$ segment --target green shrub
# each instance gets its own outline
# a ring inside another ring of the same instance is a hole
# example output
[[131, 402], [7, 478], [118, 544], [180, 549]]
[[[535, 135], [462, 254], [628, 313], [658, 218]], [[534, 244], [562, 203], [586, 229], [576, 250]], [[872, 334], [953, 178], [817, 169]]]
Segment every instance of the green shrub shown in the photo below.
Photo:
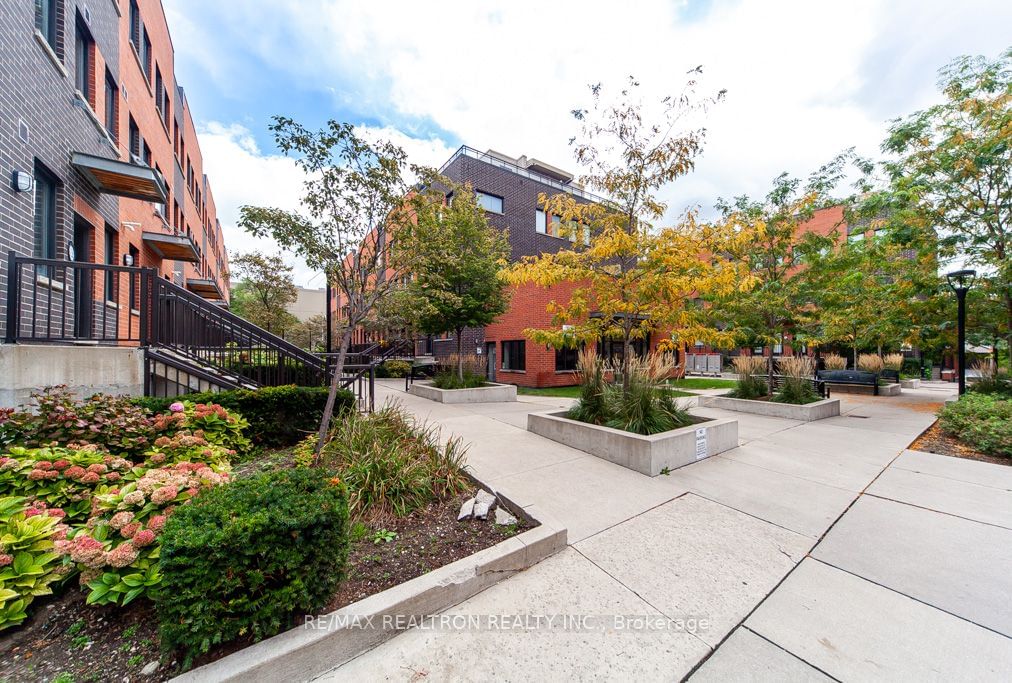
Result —
[[352, 515], [357, 518], [374, 518], [392, 515], [403, 516], [433, 501], [457, 494], [468, 485], [463, 473], [464, 446], [459, 438], [450, 439], [445, 445], [441, 445], [437, 427], [416, 423], [401, 407], [387, 405], [369, 416], [350, 411], [334, 427], [321, 455], [321, 464], [336, 471], [348, 488]]
[[[165, 398], [146, 397], [134, 399], [135, 403], [155, 412], [165, 412], [173, 402], [186, 400], [196, 403], [217, 403], [231, 412], [239, 413], [250, 424], [245, 433], [255, 445], [273, 448], [293, 445], [319, 428], [328, 392], [327, 387], [298, 387], [290, 385], [277, 387], [265, 387], [254, 390], [237, 390], [195, 393], [179, 397]], [[355, 407], [355, 398], [351, 392], [338, 390], [335, 406], [335, 416]]]
[[758, 356], [740, 356], [733, 359], [734, 369], [737, 374], [736, 386], [728, 395], [734, 398], [752, 400], [767, 396], [769, 392], [769, 386], [764, 373], [768, 370], [765, 358]]
[[901, 370], [901, 377], [906, 378], [921, 378], [921, 360], [917, 358], [904, 358]]
[[61, 524], [61, 517], [42, 507], [30, 506], [24, 497], [2, 497], [0, 501], [0, 630], [20, 624], [27, 616], [27, 608], [34, 598], [52, 593], [51, 584], [65, 577], [67, 572], [60, 561], [60, 555], [53, 552], [54, 540], [65, 533], [66, 527]]
[[380, 367], [384, 368], [387, 377], [396, 378], [402, 378], [408, 375], [411, 370], [411, 363], [403, 360], [386, 360]]
[[131, 398], [98, 394], [80, 401], [64, 386], [52, 386], [32, 395], [32, 411], [0, 410], [0, 447], [11, 445], [36, 448], [56, 443], [63, 445], [74, 443], [96, 444], [111, 453], [137, 455], [149, 446], [154, 437], [154, 425], [146, 412], [134, 404]]
[[439, 360], [433, 379], [433, 385], [438, 388], [447, 390], [483, 387], [487, 382], [485, 362], [481, 357], [452, 354], [447, 357]]
[[290, 626], [296, 614], [315, 611], [326, 604], [343, 578], [348, 547], [348, 510], [346, 488], [329, 472], [320, 468], [303, 468], [267, 472], [207, 492], [179, 510], [167, 521], [162, 541], [161, 559], [162, 589], [158, 592], [157, 607], [161, 622], [161, 639], [165, 648], [182, 650], [188, 667], [194, 656], [207, 651], [214, 645], [249, 635], [256, 640], [271, 636]]
[[819, 398], [810, 381], [815, 375], [816, 367], [815, 359], [807, 356], [792, 356], [781, 358], [778, 363], [778, 367], [781, 377], [781, 385], [772, 401], [782, 403], [801, 405], [817, 401]]
[[958, 401], [946, 404], [939, 412], [940, 426], [944, 431], [957, 437], [974, 448], [991, 455], [1012, 457], [1012, 399], [1006, 398], [999, 394], [983, 394], [970, 392], [964, 395]]

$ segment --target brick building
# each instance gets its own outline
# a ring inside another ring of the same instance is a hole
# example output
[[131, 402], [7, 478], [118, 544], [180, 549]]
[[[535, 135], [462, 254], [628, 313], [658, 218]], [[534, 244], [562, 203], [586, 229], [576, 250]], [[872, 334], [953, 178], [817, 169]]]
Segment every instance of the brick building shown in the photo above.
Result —
[[[0, 6], [0, 177], [0, 337], [6, 329], [7, 253], [68, 261], [144, 266], [206, 298], [227, 303], [227, 257], [187, 98], [175, 80], [173, 46], [160, 0], [5, 0]], [[75, 330], [103, 325], [122, 331], [137, 328], [137, 291], [131, 277], [98, 277], [93, 281], [63, 282], [39, 276], [31, 287], [49, 289], [49, 305], [56, 306], [56, 296], [72, 290], [77, 305], [64, 304], [66, 317], [73, 313]]]

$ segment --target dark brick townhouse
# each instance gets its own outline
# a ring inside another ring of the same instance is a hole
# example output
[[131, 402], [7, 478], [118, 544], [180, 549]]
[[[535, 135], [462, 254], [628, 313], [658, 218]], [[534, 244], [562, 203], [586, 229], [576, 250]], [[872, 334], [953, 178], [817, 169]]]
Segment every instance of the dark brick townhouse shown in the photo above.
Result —
[[[7, 328], [8, 253], [67, 261], [145, 266], [207, 298], [225, 301], [228, 293], [227, 258], [187, 99], [175, 80], [173, 46], [160, 0], [3, 0], [0, 9], [0, 340]], [[49, 290], [50, 304], [79, 328], [108, 324], [121, 331], [138, 326], [134, 286], [122, 279], [102, 276], [86, 283], [49, 280], [44, 271], [30, 285]], [[77, 305], [62, 303], [71, 288]], [[31, 317], [30, 305], [25, 303], [21, 314]]]

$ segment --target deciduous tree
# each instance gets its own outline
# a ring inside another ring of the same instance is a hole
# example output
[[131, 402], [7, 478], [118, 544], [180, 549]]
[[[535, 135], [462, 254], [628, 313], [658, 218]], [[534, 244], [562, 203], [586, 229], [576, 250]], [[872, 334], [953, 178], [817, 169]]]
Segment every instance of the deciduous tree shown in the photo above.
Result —
[[232, 273], [240, 278], [233, 290], [231, 308], [237, 314], [270, 332], [281, 335], [298, 320], [287, 309], [297, 298], [297, 288], [292, 277], [293, 268], [285, 263], [280, 256], [265, 254], [259, 251], [232, 254], [230, 261]]

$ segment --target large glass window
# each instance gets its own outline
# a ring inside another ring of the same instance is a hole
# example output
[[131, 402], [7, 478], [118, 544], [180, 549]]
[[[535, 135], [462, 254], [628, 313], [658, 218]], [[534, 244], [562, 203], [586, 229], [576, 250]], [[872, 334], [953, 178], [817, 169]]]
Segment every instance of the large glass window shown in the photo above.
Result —
[[503, 198], [485, 193], [480, 191], [476, 193], [477, 203], [487, 211], [503, 214]]
[[107, 68], [105, 79], [105, 126], [107, 131], [114, 141], [118, 141], [118, 88], [111, 74]]
[[502, 341], [502, 360], [501, 369], [505, 371], [525, 371], [525, 340], [516, 340], [514, 341]]
[[43, 167], [40, 163], [36, 162], [34, 170], [35, 184], [34, 229], [34, 246], [33, 255], [38, 258], [56, 259], [56, 211], [57, 179]]
[[79, 16], [76, 22], [75, 39], [75, 86], [85, 100], [94, 105], [94, 88], [92, 82], [92, 74], [94, 42], [83, 21]]
[[35, 0], [35, 13], [36, 27], [46, 41], [57, 55], [62, 58], [62, 53], [59, 46], [57, 38], [58, 34], [59, 12], [59, 8], [57, 0]]
[[580, 349], [578, 348], [563, 348], [561, 349], [556, 349], [555, 356], [555, 372], [576, 371]]

